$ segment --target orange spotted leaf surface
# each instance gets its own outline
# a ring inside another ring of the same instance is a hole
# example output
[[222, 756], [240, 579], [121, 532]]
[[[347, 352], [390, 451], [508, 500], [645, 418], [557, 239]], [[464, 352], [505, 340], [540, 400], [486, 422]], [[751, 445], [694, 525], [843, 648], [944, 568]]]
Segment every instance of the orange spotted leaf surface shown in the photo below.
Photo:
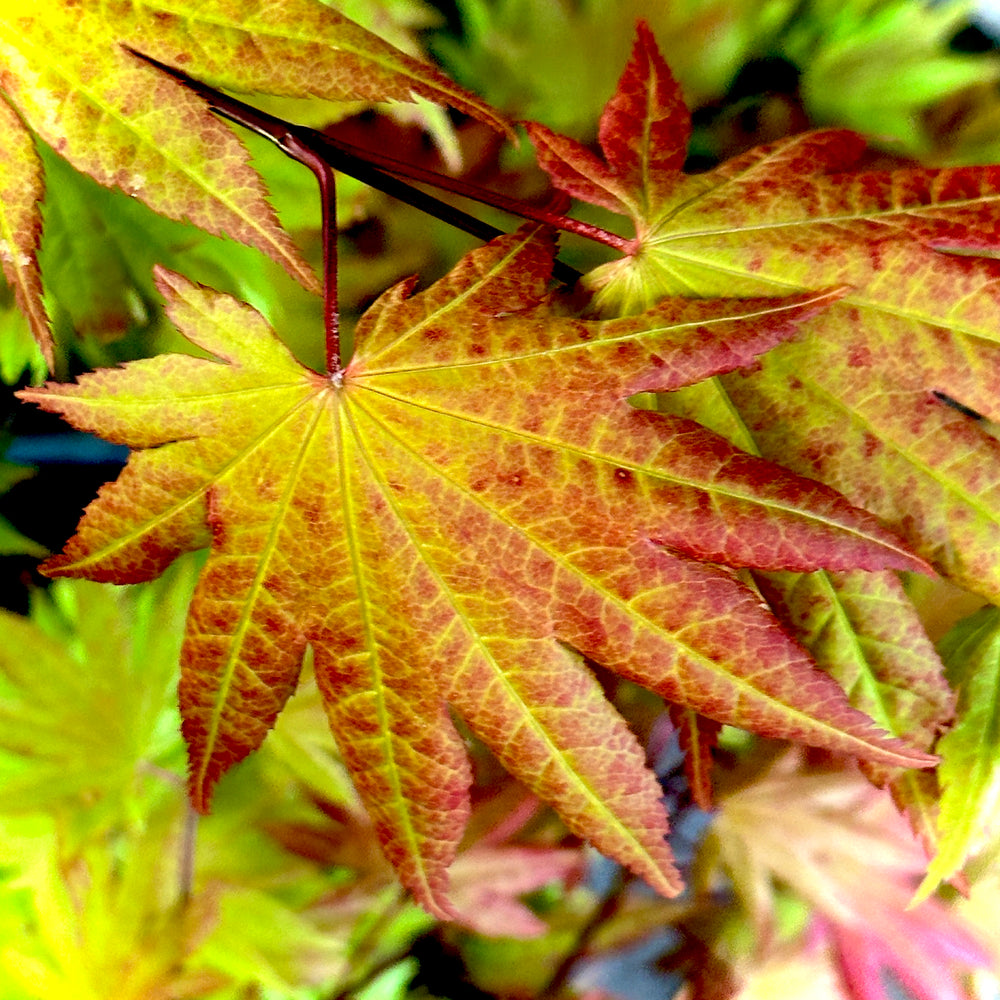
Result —
[[37, 0], [21, 5], [8, 4], [0, 17], [0, 124], [0, 262], [50, 363], [52, 352], [34, 252], [41, 223], [42, 166], [31, 137], [36, 135], [83, 173], [142, 200], [158, 212], [259, 248], [307, 287], [316, 287], [315, 276], [279, 223], [246, 150], [229, 125], [218, 119], [201, 99], [176, 80], [132, 53], [136, 51], [227, 90], [334, 99], [411, 100], [418, 96], [457, 108], [503, 131], [510, 128], [489, 106], [447, 79], [439, 70], [398, 50], [317, 0], [148, 0], [132, 4], [123, 0]]
[[[701, 296], [801, 294], [826, 287], [848, 286], [841, 300], [803, 326], [801, 336], [769, 354], [755, 371], [719, 379], [724, 400], [714, 402], [752, 439], [757, 453], [834, 487], [901, 533], [939, 572], [995, 602], [1000, 597], [1000, 444], [976, 416], [1000, 420], [1000, 263], [995, 258], [1000, 229], [1000, 167], [868, 169], [863, 164], [865, 140], [845, 130], [806, 133], [746, 152], [708, 172], [690, 176], [681, 171], [690, 130], [689, 116], [649, 29], [641, 24], [631, 59], [600, 125], [601, 156], [538, 124], [528, 126], [541, 162], [556, 185], [572, 195], [628, 216], [637, 230], [632, 252], [587, 276], [600, 315], [636, 312], [670, 293]], [[692, 412], [696, 420], [711, 422], [707, 412]]]
[[181, 695], [193, 802], [205, 810], [217, 778], [260, 744], [293, 689], [308, 645], [333, 731], [385, 851], [406, 886], [435, 913], [449, 914], [445, 877], [468, 816], [468, 763], [452, 711], [575, 832], [670, 895], [681, 888], [667, 848], [659, 787], [637, 742], [586, 665], [587, 657], [708, 719], [846, 753], [884, 767], [926, 767], [934, 758], [878, 729], [813, 662], [737, 573], [738, 569], [925, 569], [898, 538], [832, 490], [744, 452], [689, 420], [638, 409], [628, 401], [635, 392], [672, 389], [749, 363], [796, 332], [797, 325], [839, 300], [840, 290], [777, 298], [697, 300], [667, 298], [640, 315], [604, 321], [558, 316], [545, 296], [555, 248], [551, 237], [532, 229], [499, 239], [464, 258], [448, 276], [418, 295], [408, 282], [387, 291], [356, 328], [357, 351], [344, 370], [328, 376], [301, 367], [254, 310], [165, 271], [158, 277], [175, 325], [216, 360], [166, 355], [20, 394], [76, 425], [134, 449], [127, 467], [93, 502], [65, 551], [45, 564], [49, 573], [123, 582], [152, 578], [184, 549], [211, 546], [186, 624]]

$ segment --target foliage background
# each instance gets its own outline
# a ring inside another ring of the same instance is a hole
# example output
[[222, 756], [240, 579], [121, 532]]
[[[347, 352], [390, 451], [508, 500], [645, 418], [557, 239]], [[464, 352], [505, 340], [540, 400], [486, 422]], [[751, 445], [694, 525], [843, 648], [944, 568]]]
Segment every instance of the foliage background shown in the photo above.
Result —
[[[33, 571], [42, 550], [59, 550], [99, 484], [115, 476], [123, 455], [5, 397], [2, 552], [3, 647], [0, 662], [0, 991], [3, 997], [438, 997], [594, 995], [870, 997], [906, 994], [929, 998], [995, 995], [997, 876], [986, 873], [967, 902], [948, 889], [916, 912], [903, 910], [925, 860], [891, 810], [851, 771], [731, 732], [724, 737], [715, 814], [694, 808], [679, 771], [679, 748], [653, 697], [620, 682], [610, 694], [648, 744], [671, 811], [675, 852], [692, 888], [677, 901], [659, 900], [576, 842], [479, 750], [475, 819], [454, 879], [463, 920], [442, 926], [402, 898], [382, 860], [335, 752], [314, 688], [306, 682], [264, 748], [222, 784], [213, 814], [193, 828], [181, 788], [184, 762], [174, 702], [180, 625], [198, 561], [189, 558], [155, 584], [130, 589], [43, 580]], [[356, 0], [333, 5], [407, 49], [433, 55], [451, 75], [505, 111], [588, 141], [629, 49], [636, 17], [649, 20], [697, 115], [689, 166], [697, 170], [759, 143], [815, 125], [847, 125], [872, 137], [884, 162], [910, 157], [931, 163], [997, 162], [1000, 63], [989, 40], [972, 29], [970, 4], [813, 0], [529, 3], [524, 0], [470, 0], [452, 5]], [[183, 346], [164, 321], [149, 275], [157, 261], [249, 301], [282, 328], [304, 331], [292, 347], [304, 362], [318, 365], [318, 303], [259, 254], [154, 215], [140, 203], [102, 188], [49, 155], [51, 185], [42, 255], [62, 375]], [[416, 271], [427, 281], [441, 274], [473, 242], [358, 184], [343, 183], [339, 208], [344, 235], [341, 280], [345, 310], [356, 316], [387, 283]], [[465, 174], [523, 197], [546, 198], [546, 185], [527, 147], [514, 151], [478, 126], [420, 106], [386, 115], [364, 107], [307, 109], [314, 123], [335, 114], [339, 134]], [[283, 221], [317, 255], [317, 214], [312, 178], [261, 143], [250, 143]], [[8, 292], [0, 316], [0, 374], [11, 389], [40, 378], [42, 365]], [[937, 589], [918, 596], [935, 639], [979, 603]], [[569, 244], [565, 258], [582, 267], [600, 262], [592, 247]], [[997, 847], [986, 841], [981, 866], [988, 870]], [[305, 108], [283, 103], [278, 112], [293, 118]]]

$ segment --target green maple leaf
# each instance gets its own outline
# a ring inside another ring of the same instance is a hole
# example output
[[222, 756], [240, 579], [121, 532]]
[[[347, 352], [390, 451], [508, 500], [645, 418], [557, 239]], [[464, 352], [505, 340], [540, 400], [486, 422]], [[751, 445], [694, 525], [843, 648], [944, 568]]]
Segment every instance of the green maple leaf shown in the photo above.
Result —
[[168, 769], [181, 763], [183, 750], [176, 733], [177, 717], [173, 703], [181, 629], [193, 583], [194, 567], [187, 565], [173, 570], [152, 588], [115, 589], [83, 581], [57, 581], [50, 595], [35, 595], [30, 619], [2, 611], [5, 640], [0, 656], [0, 814], [49, 813], [65, 823], [64, 838], [73, 843], [80, 834], [103, 830], [141, 814], [140, 804], [152, 769]]
[[943, 788], [939, 816], [940, 840], [937, 852], [917, 893], [917, 900], [926, 898], [944, 880], [952, 878], [988, 837], [1000, 785], [1000, 706], [997, 695], [1000, 672], [1000, 609], [990, 605], [960, 623], [942, 640], [941, 649], [950, 677], [959, 693], [958, 722], [939, 742], [942, 758], [939, 774]]
[[334, 734], [387, 855], [405, 884], [435, 913], [449, 914], [445, 874], [468, 813], [466, 752], [445, 706], [450, 705], [511, 772], [557, 809], [571, 828], [669, 894], [680, 888], [666, 845], [660, 791], [638, 745], [581, 660], [581, 654], [715, 720], [854, 754], [890, 766], [925, 766], [933, 759], [879, 732], [811, 662], [729, 566], [768, 569], [924, 568], [878, 521], [828, 489], [744, 453], [693, 422], [637, 409], [626, 401], [636, 392], [672, 388], [751, 362], [841, 293], [739, 301], [668, 299], [636, 318], [591, 322], [557, 316], [543, 298], [553, 259], [552, 241], [530, 231], [498, 240], [463, 260], [448, 277], [415, 297], [409, 282], [388, 291], [358, 325], [356, 353], [345, 370], [324, 376], [301, 366], [251, 308], [164, 272], [159, 277], [172, 319], [188, 338], [220, 360], [165, 355], [20, 395], [136, 450], [117, 482], [103, 489], [63, 554], [46, 563], [46, 572], [121, 582], [153, 578], [182, 550], [212, 545], [186, 624], [180, 696], [194, 802], [204, 810], [218, 776], [259, 745], [294, 688], [307, 644]]
[[916, 156], [931, 151], [923, 112], [974, 85], [995, 85], [998, 69], [996, 62], [986, 55], [950, 51], [949, 41], [973, 19], [976, 5], [965, 0], [930, 7], [901, 0], [811, 0], [806, 10], [797, 10], [776, 44], [781, 53], [801, 68], [800, 87], [803, 103], [812, 121], [866, 129], [881, 142]]
[[0, 263], [50, 364], [53, 358], [37, 257], [44, 177], [31, 135], [41, 138], [79, 170], [146, 202], [156, 211], [256, 247], [275, 259], [306, 287], [316, 287], [313, 273], [277, 220], [241, 142], [198, 96], [133, 53], [139, 52], [221, 88], [289, 96], [386, 101], [421, 97], [450, 105], [504, 129], [506, 125], [494, 112], [430, 65], [406, 55], [317, 0], [281, 0], [274, 2], [231, 0], [72, 3], [67, 0], [37, 0], [0, 16], [0, 89], [7, 100], [0, 105]]

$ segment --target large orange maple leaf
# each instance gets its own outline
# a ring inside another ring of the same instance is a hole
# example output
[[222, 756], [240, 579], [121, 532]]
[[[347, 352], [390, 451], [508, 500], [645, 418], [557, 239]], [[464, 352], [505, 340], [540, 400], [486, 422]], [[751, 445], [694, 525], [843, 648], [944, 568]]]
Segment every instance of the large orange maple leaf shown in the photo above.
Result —
[[933, 759], [880, 732], [811, 661], [733, 569], [925, 569], [889, 531], [832, 490], [747, 454], [691, 421], [638, 409], [627, 401], [636, 392], [671, 389], [751, 363], [842, 293], [838, 290], [780, 299], [716, 300], [666, 299], [642, 315], [603, 322], [558, 317], [543, 297], [554, 257], [551, 238], [531, 230], [496, 240], [462, 260], [447, 277], [417, 296], [408, 282], [388, 291], [359, 323], [356, 353], [344, 370], [323, 376], [298, 364], [255, 311], [167, 272], [158, 276], [175, 324], [216, 360], [167, 355], [84, 376], [78, 384], [25, 390], [21, 396], [135, 450], [119, 480], [103, 489], [63, 554], [45, 564], [48, 573], [123, 582], [151, 579], [183, 549], [212, 546], [187, 620], [181, 695], [193, 801], [204, 810], [218, 776], [260, 744], [295, 685], [305, 649], [310, 646], [332, 729], [388, 856], [407, 886], [431, 911], [447, 916], [446, 873], [467, 819], [468, 764], [449, 706], [519, 779], [557, 809], [570, 828], [668, 894], [681, 886], [664, 841], [666, 819], [641, 749], [582, 660], [585, 656], [712, 719], [898, 766], [927, 766]]

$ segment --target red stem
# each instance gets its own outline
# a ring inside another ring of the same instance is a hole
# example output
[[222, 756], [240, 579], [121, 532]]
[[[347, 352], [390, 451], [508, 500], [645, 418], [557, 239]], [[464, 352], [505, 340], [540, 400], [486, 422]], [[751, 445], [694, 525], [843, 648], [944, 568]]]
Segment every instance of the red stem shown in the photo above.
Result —
[[337, 249], [336, 190], [335, 171], [321, 156], [308, 146], [293, 132], [284, 137], [282, 145], [287, 154], [309, 168], [315, 175], [320, 189], [321, 205], [321, 232], [323, 255], [323, 283], [325, 347], [327, 372], [334, 380], [342, 372], [342, 363], [340, 353], [339, 316], [337, 274]]
[[325, 142], [347, 155], [369, 163], [387, 173], [419, 183], [425, 184], [533, 221], [575, 234], [628, 254], [635, 253], [636, 241], [616, 234], [590, 223], [568, 217], [544, 208], [540, 208], [460, 179], [447, 176], [385, 155], [367, 147], [360, 147], [324, 134]]

